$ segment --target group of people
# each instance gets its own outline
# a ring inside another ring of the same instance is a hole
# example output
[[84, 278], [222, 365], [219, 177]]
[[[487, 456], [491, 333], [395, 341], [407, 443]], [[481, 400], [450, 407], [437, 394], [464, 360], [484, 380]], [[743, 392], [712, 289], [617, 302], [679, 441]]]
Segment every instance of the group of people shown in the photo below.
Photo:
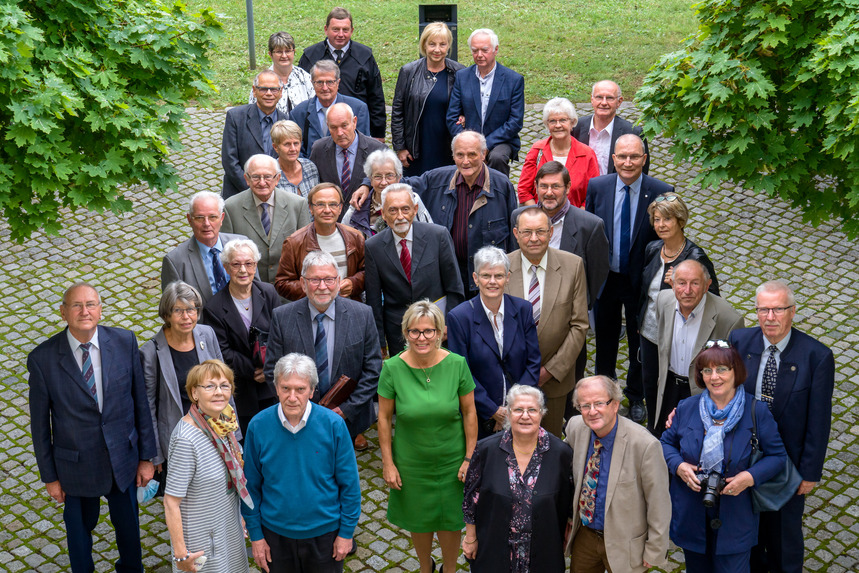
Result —
[[[490, 29], [476, 29], [468, 39], [474, 64], [467, 68], [448, 58], [452, 32], [441, 22], [428, 25], [419, 39], [422, 58], [401, 68], [391, 110], [392, 149], [385, 147], [385, 108], [379, 71], [369, 48], [352, 40], [352, 16], [336, 7], [325, 22], [326, 40], [305, 49], [296, 68], [294, 39], [283, 31], [268, 39], [272, 68], [256, 75], [249, 102], [226, 113], [222, 152], [224, 179], [222, 193], [198, 192], [188, 202], [189, 239], [165, 253], [161, 271], [160, 331], [139, 349], [133, 332], [99, 325], [102, 306], [97, 288], [82, 282], [68, 287], [59, 310], [69, 327], [33, 350], [28, 360], [33, 441], [40, 474], [50, 496], [63, 505], [72, 571], [93, 571], [91, 532], [97, 522], [100, 497], [107, 496], [119, 550], [118, 571], [142, 571], [136, 491], [158, 476], [175, 571], [247, 571], [244, 527], [257, 565], [265, 571], [341, 571], [359, 526], [361, 491], [355, 452], [369, 448], [364, 432], [377, 422], [384, 482], [390, 489], [388, 520], [410, 533], [422, 573], [437, 570], [431, 548], [437, 537], [446, 571], [455, 571], [460, 549], [475, 571], [563, 571], [566, 553], [575, 572], [642, 571], [665, 562], [669, 538], [684, 550], [689, 571], [801, 571], [803, 498], [821, 478], [829, 431], [835, 365], [831, 350], [792, 327], [797, 305], [790, 287], [772, 280], [759, 286], [754, 303], [760, 326], [745, 329], [742, 315], [721, 297], [714, 262], [684, 233], [690, 210], [671, 185], [648, 175], [650, 155], [640, 129], [616, 115], [623, 96], [617, 83], [601, 80], [592, 88], [593, 115], [579, 119], [568, 99], [552, 98], [542, 111], [549, 137], [534, 144], [526, 155], [517, 190], [509, 179], [509, 161], [518, 156], [524, 111], [524, 78], [496, 61], [498, 38]], [[789, 460], [803, 479], [794, 496], [778, 511], [753, 512], [752, 490], [780, 473]], [[625, 385], [617, 381], [619, 339], [624, 327], [629, 349]], [[589, 323], [595, 332], [595, 375], [587, 376]], [[620, 416], [625, 394], [629, 417]]]

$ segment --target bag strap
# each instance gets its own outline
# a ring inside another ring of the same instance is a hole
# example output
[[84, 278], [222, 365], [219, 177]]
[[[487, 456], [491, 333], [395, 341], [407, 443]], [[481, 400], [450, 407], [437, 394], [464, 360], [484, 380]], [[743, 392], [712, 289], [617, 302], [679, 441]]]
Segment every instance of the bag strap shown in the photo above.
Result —
[[757, 398], [753, 396], [752, 403], [752, 420], [753, 424], [751, 440], [750, 441], [753, 451], [759, 451], [759, 442], [757, 430], [756, 413], [756, 408]]

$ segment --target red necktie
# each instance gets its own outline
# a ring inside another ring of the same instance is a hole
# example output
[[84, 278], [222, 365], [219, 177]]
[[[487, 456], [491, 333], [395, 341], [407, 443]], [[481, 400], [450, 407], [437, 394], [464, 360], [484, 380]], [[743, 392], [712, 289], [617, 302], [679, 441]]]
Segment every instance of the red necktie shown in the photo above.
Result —
[[406, 239], [401, 239], [400, 244], [402, 248], [400, 254], [400, 261], [406, 276], [409, 282], [411, 283], [411, 258], [410, 253], [408, 249]]

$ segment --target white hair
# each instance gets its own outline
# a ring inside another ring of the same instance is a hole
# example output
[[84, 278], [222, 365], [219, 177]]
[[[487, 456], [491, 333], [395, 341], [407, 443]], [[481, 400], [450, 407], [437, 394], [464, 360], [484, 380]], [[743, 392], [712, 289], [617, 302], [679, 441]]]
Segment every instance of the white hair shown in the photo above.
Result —
[[475, 30], [470, 34], [467, 42], [470, 50], [472, 46], [472, 40], [475, 36], [480, 35], [486, 35], [489, 37], [493, 50], [498, 47], [499, 43], [498, 37], [496, 33], [492, 30], [488, 28], [480, 28]]

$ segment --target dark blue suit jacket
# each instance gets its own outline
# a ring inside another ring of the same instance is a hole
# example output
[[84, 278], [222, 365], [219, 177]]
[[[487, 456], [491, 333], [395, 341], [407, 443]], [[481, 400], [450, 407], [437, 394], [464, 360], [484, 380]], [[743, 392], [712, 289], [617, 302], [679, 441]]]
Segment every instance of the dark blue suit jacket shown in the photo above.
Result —
[[[515, 160], [521, 147], [519, 133], [523, 127], [524, 111], [524, 76], [496, 62], [496, 68], [485, 120], [481, 123], [481, 102], [479, 81], [476, 76], [476, 64], [458, 71], [451, 94], [447, 115], [447, 127], [453, 137], [465, 129], [483, 133], [487, 141], [487, 146], [490, 150], [500, 143], [508, 143], [512, 149], [511, 158]], [[456, 124], [460, 116], [465, 116], [465, 126]]]
[[[222, 196], [226, 199], [248, 188], [247, 183], [244, 178], [244, 165], [251, 156], [257, 154], [268, 154], [276, 159], [278, 155], [274, 150], [266, 151], [263, 146], [262, 130], [260, 124], [257, 104], [248, 104], [230, 109], [226, 115], [222, 143], [222, 165], [224, 172]], [[288, 116], [279, 110], [274, 111], [274, 121], [286, 120]]]
[[[790, 341], [781, 355], [772, 412], [788, 454], [805, 482], [820, 482], [830, 433], [832, 396], [834, 384], [834, 357], [830, 348], [793, 327]], [[754, 395], [757, 375], [764, 350], [761, 327], [732, 330], [729, 340], [741, 355], [748, 372], [744, 388]]]
[[478, 295], [472, 299], [461, 304], [449, 312], [447, 320], [448, 328], [448, 350], [465, 357], [475, 382], [475, 402], [479, 418], [488, 420], [504, 402], [504, 369], [513, 379], [507, 381], [507, 389], [515, 383], [537, 387], [541, 364], [541, 355], [530, 302], [504, 293], [504, 333], [503, 352], [500, 357], [505, 369], [500, 366], [498, 348], [492, 327]]
[[[303, 134], [302, 139], [301, 156], [308, 159], [314, 142], [329, 135], [327, 130], [323, 130], [316, 113], [317, 97], [315, 96], [297, 105], [290, 113], [289, 118], [301, 128]], [[365, 135], [370, 136], [370, 123], [367, 105], [362, 101], [353, 97], [338, 94], [334, 103], [345, 103], [349, 105], [358, 119], [357, 131]], [[359, 172], [363, 173], [363, 164]]]
[[[635, 294], [640, 291], [645, 260], [645, 251], [647, 244], [658, 238], [650, 223], [647, 207], [660, 194], [673, 191], [673, 186], [647, 175], [642, 175], [641, 187], [632, 230], [629, 258], [629, 275]], [[605, 232], [609, 243], [609, 261], [613, 252], [614, 216], [614, 201], [618, 176], [616, 173], [592, 178], [588, 183], [585, 209], [603, 219]]]
[[136, 338], [131, 331], [99, 325], [98, 332], [102, 363], [103, 407], [101, 413], [89, 391], [69, 345], [65, 329], [36, 347], [28, 356], [29, 395], [33, 444], [41, 479], [45, 484], [59, 480], [66, 494], [81, 497], [95, 497], [109, 494], [114, 480], [123, 489], [134, 484], [139, 461], [156, 457], [156, 444]]
[[[675, 544], [685, 549], [700, 553], [706, 552], [706, 518], [702, 492], [694, 492], [675, 474], [682, 461], [698, 466], [704, 438], [704, 427], [699, 414], [699, 404], [702, 394], [680, 401], [673, 424], [662, 436], [663, 451], [671, 478], [670, 489], [672, 508], [670, 535]], [[756, 484], [764, 483], [776, 475], [784, 465], [785, 450], [772, 416], [764, 403], [756, 402], [756, 413], [758, 436], [764, 456], [750, 468], [752, 422], [751, 411], [753, 396], [747, 394], [743, 416], [734, 429], [724, 439], [724, 450], [727, 466], [722, 472], [725, 477], [732, 477], [745, 470], [749, 471]], [[754, 513], [750, 488], [735, 496], [721, 495], [719, 517], [723, 522], [716, 539], [715, 554], [742, 553], [758, 543], [758, 515]]]

